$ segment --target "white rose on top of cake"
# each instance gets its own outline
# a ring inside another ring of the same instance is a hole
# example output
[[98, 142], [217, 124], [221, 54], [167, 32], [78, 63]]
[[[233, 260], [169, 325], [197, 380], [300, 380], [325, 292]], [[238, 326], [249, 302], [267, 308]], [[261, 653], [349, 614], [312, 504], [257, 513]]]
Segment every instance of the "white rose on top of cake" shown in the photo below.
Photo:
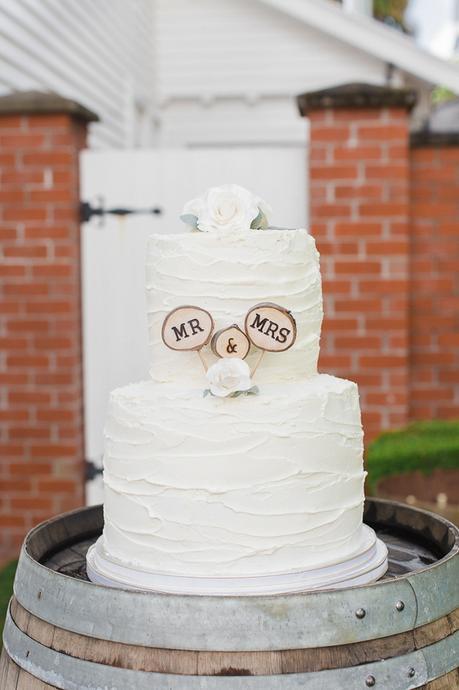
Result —
[[268, 227], [268, 216], [271, 212], [270, 206], [260, 198], [255, 196], [245, 189], [233, 184], [209, 189], [203, 197], [192, 200], [186, 203], [183, 211], [182, 220], [193, 228], [203, 232], [224, 231], [240, 231], [244, 232], [250, 229], [260, 229]]
[[104, 533], [88, 553], [88, 574], [93, 581], [156, 591], [207, 594], [250, 594], [348, 586], [377, 580], [387, 569], [387, 549], [363, 522], [364, 482], [362, 432], [358, 391], [355, 383], [316, 372], [323, 312], [319, 258], [313, 237], [304, 229], [287, 230], [269, 227], [270, 208], [263, 200], [235, 184], [208, 190], [205, 195], [186, 204], [181, 218], [189, 228], [182, 234], [152, 235], [148, 242], [146, 280], [151, 379], [112, 391], [105, 433], [104, 478]]

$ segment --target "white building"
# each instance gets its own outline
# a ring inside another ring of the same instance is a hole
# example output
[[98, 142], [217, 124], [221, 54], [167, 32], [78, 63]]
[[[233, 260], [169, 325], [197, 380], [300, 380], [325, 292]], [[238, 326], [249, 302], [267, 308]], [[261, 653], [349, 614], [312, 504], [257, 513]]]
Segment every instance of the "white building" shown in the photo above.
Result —
[[80, 101], [98, 114], [103, 122], [92, 129], [91, 145], [97, 147], [132, 147], [151, 140], [150, 129], [153, 123], [151, 110], [154, 90], [154, 3], [146, 0], [0, 0], [0, 93], [24, 90], [53, 91]]
[[295, 107], [296, 94], [341, 83], [359, 81], [379, 84], [416, 85], [424, 95], [438, 82], [459, 93], [459, 69], [419, 49], [412, 40], [364, 15], [369, 3], [365, 0], [347, 0], [343, 5], [327, 0], [96, 0], [2, 0], [0, 7], [0, 93], [28, 89], [51, 90], [78, 100], [99, 114], [102, 123], [91, 126], [91, 148], [130, 148], [152, 146], [222, 146], [253, 145], [290, 146], [304, 143], [308, 132]]

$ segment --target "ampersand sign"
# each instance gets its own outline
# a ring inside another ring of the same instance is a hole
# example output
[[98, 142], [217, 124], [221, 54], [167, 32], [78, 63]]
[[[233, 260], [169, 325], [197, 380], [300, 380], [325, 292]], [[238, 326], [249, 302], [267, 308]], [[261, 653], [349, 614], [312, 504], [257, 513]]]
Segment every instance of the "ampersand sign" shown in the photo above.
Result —
[[216, 356], [223, 358], [232, 358], [236, 357], [242, 359], [246, 357], [250, 349], [250, 342], [246, 334], [235, 324], [231, 326], [216, 332], [212, 338], [211, 345], [212, 350]]

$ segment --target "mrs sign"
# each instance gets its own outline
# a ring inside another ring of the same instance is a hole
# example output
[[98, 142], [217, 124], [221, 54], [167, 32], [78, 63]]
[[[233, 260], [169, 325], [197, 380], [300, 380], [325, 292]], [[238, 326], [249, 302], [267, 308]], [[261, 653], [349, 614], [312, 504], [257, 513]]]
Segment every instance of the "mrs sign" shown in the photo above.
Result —
[[245, 320], [245, 330], [252, 343], [261, 350], [273, 352], [280, 352], [288, 350], [294, 343], [296, 339], [296, 323], [290, 312], [282, 307], [272, 303], [262, 303], [253, 307], [248, 313]]

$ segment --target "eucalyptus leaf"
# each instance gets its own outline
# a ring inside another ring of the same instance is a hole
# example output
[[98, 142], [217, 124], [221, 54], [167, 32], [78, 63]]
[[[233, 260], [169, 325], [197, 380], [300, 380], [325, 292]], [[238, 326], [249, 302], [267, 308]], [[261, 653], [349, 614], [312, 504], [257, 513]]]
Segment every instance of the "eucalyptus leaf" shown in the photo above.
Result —
[[[259, 393], [259, 387], [255, 385], [250, 388], [250, 389], [242, 391], [235, 391], [227, 396], [225, 397], [231, 398], [235, 398], [243, 396], [255, 395]], [[205, 389], [203, 392], [203, 397], [208, 397], [206, 396], [210, 395], [214, 396], [210, 389]]]
[[266, 229], [268, 226], [268, 221], [264, 213], [259, 209], [259, 212], [255, 219], [252, 222], [250, 226], [251, 229]]
[[228, 397], [235, 398], [240, 396], [244, 396], [255, 395], [259, 393], [259, 389], [257, 385], [253, 386], [249, 389], [244, 391], [237, 391], [229, 395]]
[[259, 387], [255, 385], [245, 392], [247, 396], [248, 395], [255, 395], [259, 394]]
[[194, 229], [198, 229], [197, 222], [198, 224], [198, 217], [192, 214], [181, 214], [180, 218], [185, 224], [193, 228]]
[[261, 216], [262, 214], [261, 223], [260, 221], [259, 229], [266, 229], [269, 227], [269, 223], [268, 219], [265, 214], [262, 213]]
[[251, 223], [250, 228], [253, 229], [258, 229], [263, 215], [261, 211], [259, 210], [258, 214], [253, 220]]

